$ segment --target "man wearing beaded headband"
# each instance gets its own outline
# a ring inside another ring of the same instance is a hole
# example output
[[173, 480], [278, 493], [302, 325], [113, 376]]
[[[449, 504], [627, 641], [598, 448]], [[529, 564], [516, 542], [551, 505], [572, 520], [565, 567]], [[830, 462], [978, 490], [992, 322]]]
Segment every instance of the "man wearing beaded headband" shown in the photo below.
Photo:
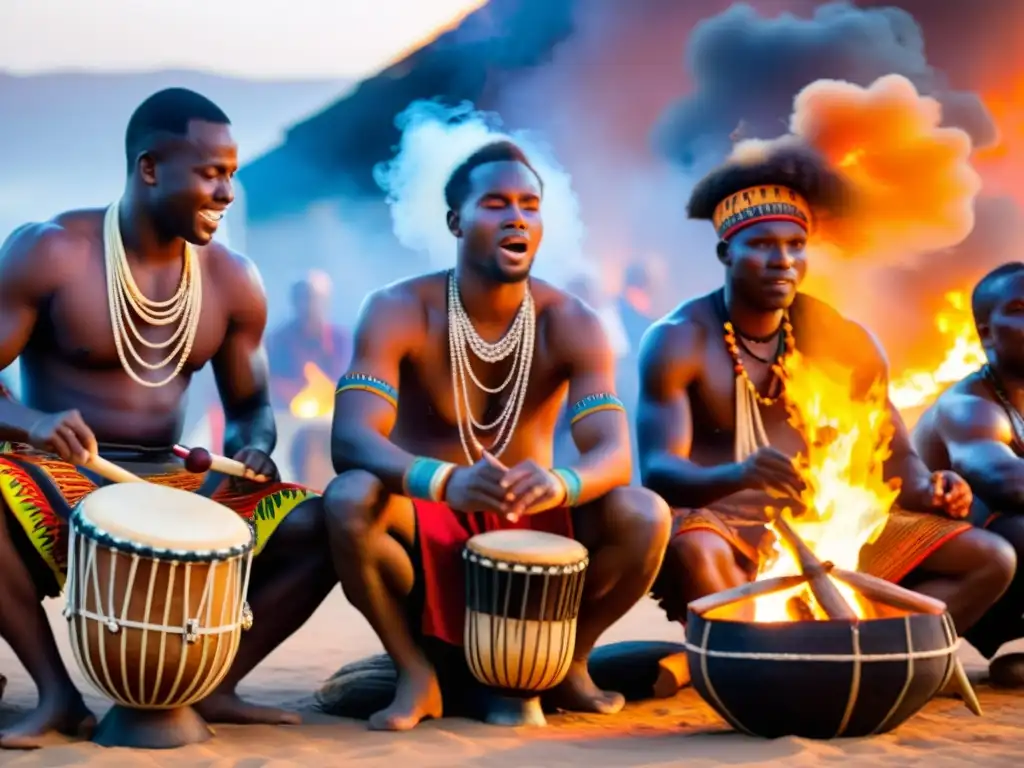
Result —
[[[262, 344], [267, 309], [261, 280], [251, 262], [212, 241], [220, 219], [231, 201], [237, 153], [225, 114], [203, 96], [180, 88], [151, 95], [132, 115], [126, 132], [127, 182], [121, 201], [107, 209], [64, 212], [47, 223], [25, 225], [10, 236], [0, 252], [0, 370], [21, 357], [23, 403], [0, 398], [0, 439], [13, 442], [0, 456], [0, 592], [5, 602], [0, 630], [39, 688], [38, 708], [0, 734], [0, 747], [32, 747], [47, 731], [80, 732], [94, 722], [62, 663], [39, 599], [60, 594], [67, 574], [68, 514], [75, 503], [103, 481], [80, 466], [97, 452], [154, 482], [210, 495], [248, 520], [257, 539], [249, 597], [255, 624], [243, 636], [236, 662], [217, 692], [197, 707], [209, 721], [294, 722], [297, 718], [279, 710], [246, 705], [233, 694], [238, 680], [308, 618], [336, 582], [322, 528], [322, 508], [315, 495], [298, 486], [278, 483], [271, 459], [277, 434], [267, 392], [267, 366]], [[185, 473], [170, 449], [180, 440], [185, 393], [194, 372], [211, 362], [226, 415], [226, 451], [271, 482], [222, 483], [223, 476]]]
[[[651, 328], [642, 346], [638, 437], [643, 483], [664, 497], [674, 509], [673, 535], [654, 591], [671, 619], [684, 620], [689, 601], [741, 584], [755, 575], [766, 524], [765, 507], [780, 507], [803, 488], [792, 459], [802, 448], [801, 438], [788, 421], [778, 369], [782, 355], [796, 346], [808, 359], [831, 360], [856, 373], [864, 390], [887, 373], [883, 352], [866, 329], [840, 315], [829, 306], [797, 291], [807, 267], [805, 245], [820, 215], [841, 215], [845, 194], [839, 178], [811, 150], [791, 144], [745, 162], [733, 160], [712, 172], [695, 187], [687, 209], [691, 218], [711, 220], [719, 236], [718, 256], [725, 268], [724, 287], [683, 304]], [[995, 536], [964, 523], [972, 493], [960, 476], [948, 471], [931, 474], [913, 450], [898, 413], [891, 408], [895, 430], [887, 472], [902, 479], [901, 495], [880, 538], [861, 552], [861, 569], [945, 600], [961, 633], [974, 624], [1005, 589], [1013, 570], [1013, 553]]]
[[1024, 637], [1024, 569], [1019, 567], [1024, 557], [1024, 364], [1024, 262], [1010, 262], [993, 269], [978, 282], [972, 294], [972, 307], [976, 329], [986, 352], [987, 364], [943, 392], [934, 404], [923, 413], [914, 428], [911, 440], [927, 465], [934, 470], [954, 470], [965, 478], [976, 495], [970, 518], [973, 524], [1000, 535], [1012, 546], [1017, 556], [1018, 568], [1011, 585], [995, 605], [964, 635], [985, 658], [991, 659], [990, 678], [994, 684], [1005, 687], [1024, 687], [1024, 653], [1007, 653], [992, 659], [1004, 644]]
[[[626, 417], [614, 391], [614, 357], [598, 317], [580, 301], [529, 274], [542, 234], [541, 181], [520, 149], [508, 141], [483, 146], [454, 170], [445, 189], [449, 228], [457, 243], [457, 268], [401, 281], [369, 296], [358, 320], [352, 369], [340, 382], [334, 414], [333, 457], [339, 475], [325, 491], [325, 508], [336, 565], [346, 596], [370, 621], [400, 671], [399, 685], [393, 705], [371, 717], [372, 728], [402, 730], [443, 713], [442, 684], [463, 678], [440, 663], [462, 646], [464, 605], [462, 547], [472, 534], [511, 526], [575, 537], [590, 550], [573, 665], [563, 683], [547, 695], [550, 704], [573, 710], [610, 713], [622, 707], [621, 695], [599, 691], [587, 673], [587, 657], [599, 635], [649, 590], [667, 543], [669, 515], [663, 502], [645, 489], [628, 488], [631, 461]], [[567, 394], [571, 406], [572, 433], [581, 456], [576, 466], [551, 468], [554, 430]]]

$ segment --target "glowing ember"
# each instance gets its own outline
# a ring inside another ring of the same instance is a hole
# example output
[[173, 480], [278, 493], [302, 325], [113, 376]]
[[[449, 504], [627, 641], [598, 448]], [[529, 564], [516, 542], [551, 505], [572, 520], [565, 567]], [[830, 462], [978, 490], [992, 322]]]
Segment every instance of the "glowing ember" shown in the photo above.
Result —
[[[876, 383], [862, 399], [854, 400], [853, 371], [823, 366], [796, 353], [786, 363], [786, 399], [790, 422], [803, 436], [808, 448], [796, 460], [798, 469], [807, 486], [799, 501], [807, 511], [796, 515], [788, 506], [779, 512], [819, 559], [856, 572], [861, 548], [876, 539], [884, 527], [891, 506], [898, 494], [898, 481], [883, 480], [884, 462], [889, 455], [892, 430], [884, 386]], [[825, 618], [806, 585], [755, 599], [755, 620], [762, 622]], [[776, 542], [769, 556], [760, 565], [757, 580], [801, 573], [799, 565], [789, 550]], [[843, 583], [833, 580], [858, 615], [865, 616], [865, 609], [856, 593]]]
[[317, 365], [311, 362], [307, 362], [303, 369], [306, 385], [291, 401], [289, 405], [290, 412], [298, 418], [309, 419], [328, 417], [333, 413], [335, 390], [335, 385]]
[[975, 331], [968, 294], [958, 291], [945, 294], [949, 308], [936, 315], [936, 325], [947, 350], [944, 360], [934, 370], [916, 369], [908, 371], [890, 383], [890, 399], [899, 410], [923, 407], [933, 402], [944, 389], [976, 370], [985, 362], [984, 351]]

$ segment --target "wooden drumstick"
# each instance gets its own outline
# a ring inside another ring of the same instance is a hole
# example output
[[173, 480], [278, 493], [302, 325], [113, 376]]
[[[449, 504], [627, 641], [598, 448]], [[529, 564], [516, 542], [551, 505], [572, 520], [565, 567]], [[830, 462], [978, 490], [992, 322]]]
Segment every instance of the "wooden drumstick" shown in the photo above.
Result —
[[253, 480], [259, 482], [266, 482], [269, 478], [261, 474], [255, 474], [241, 462], [210, 452], [203, 448], [197, 447], [190, 449], [180, 445], [175, 445], [172, 450], [177, 457], [184, 459], [187, 471], [195, 473], [203, 473], [211, 470], [227, 475]]
[[142, 478], [98, 455], [93, 455], [83, 466], [91, 470], [102, 477], [113, 482], [146, 482]]

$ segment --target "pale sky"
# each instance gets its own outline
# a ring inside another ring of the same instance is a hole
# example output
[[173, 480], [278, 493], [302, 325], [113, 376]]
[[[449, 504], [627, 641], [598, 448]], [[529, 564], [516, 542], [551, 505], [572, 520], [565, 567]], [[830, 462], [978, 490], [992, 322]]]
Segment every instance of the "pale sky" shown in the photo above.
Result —
[[484, 3], [477, 0], [0, 0], [0, 69], [24, 74], [73, 69], [132, 71], [172, 68], [202, 69], [222, 74], [257, 78], [360, 77], [384, 66], [441, 26]]

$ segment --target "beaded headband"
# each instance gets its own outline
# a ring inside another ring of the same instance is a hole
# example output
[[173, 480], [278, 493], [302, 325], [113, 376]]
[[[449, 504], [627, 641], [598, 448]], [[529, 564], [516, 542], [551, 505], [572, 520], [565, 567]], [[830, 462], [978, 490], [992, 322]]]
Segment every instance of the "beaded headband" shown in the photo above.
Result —
[[812, 211], [805, 198], [793, 189], [780, 185], [761, 185], [738, 191], [719, 203], [714, 210], [712, 221], [720, 240], [726, 240], [745, 227], [764, 221], [790, 221], [800, 225], [806, 232], [810, 229], [812, 218]]

